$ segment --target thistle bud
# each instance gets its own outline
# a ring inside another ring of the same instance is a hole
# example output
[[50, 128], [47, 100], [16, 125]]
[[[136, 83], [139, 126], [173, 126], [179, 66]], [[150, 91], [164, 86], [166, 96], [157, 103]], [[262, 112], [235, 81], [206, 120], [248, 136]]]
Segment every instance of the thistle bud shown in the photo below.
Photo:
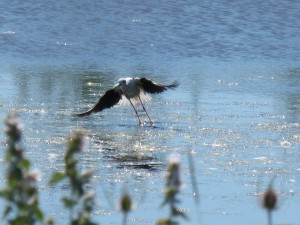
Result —
[[130, 210], [131, 212], [132, 207], [132, 203], [131, 198], [128, 194], [124, 194], [121, 199], [120, 205], [122, 213], [123, 212], [128, 213]]
[[277, 194], [275, 192], [272, 188], [269, 188], [264, 194], [262, 200], [263, 207], [270, 211], [274, 210], [276, 208], [278, 197], [277, 199]]
[[13, 142], [16, 142], [20, 141], [21, 137], [22, 131], [24, 128], [24, 126], [18, 118], [16, 114], [14, 114], [6, 117], [5, 121], [6, 127], [5, 131], [7, 135], [11, 138]]
[[182, 182], [180, 174], [180, 160], [178, 156], [176, 155], [171, 155], [169, 159], [169, 162], [167, 176], [167, 180], [168, 186], [174, 189], [178, 192], [180, 191], [182, 184]]

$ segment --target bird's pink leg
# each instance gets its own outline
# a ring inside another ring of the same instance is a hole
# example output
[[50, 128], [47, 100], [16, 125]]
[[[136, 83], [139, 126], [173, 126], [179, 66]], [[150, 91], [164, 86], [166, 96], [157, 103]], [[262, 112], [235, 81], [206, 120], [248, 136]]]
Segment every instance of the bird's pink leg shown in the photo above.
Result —
[[139, 95], [138, 97], [139, 99], [143, 108], [143, 109], [145, 112], [149, 120], [151, 125], [153, 125], [154, 122], [152, 121], [147, 112], [141, 99]]
[[139, 122], [139, 124], [143, 124], [142, 123], [139, 117], [138, 113], [130, 99], [128, 98], [129, 101], [132, 106], [137, 117]]

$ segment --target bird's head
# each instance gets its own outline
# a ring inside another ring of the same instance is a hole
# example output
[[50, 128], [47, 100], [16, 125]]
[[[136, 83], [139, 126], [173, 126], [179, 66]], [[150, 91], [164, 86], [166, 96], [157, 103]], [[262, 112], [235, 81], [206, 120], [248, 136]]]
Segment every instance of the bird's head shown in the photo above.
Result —
[[127, 87], [125, 86], [129, 86], [127, 85], [134, 79], [129, 77], [127, 78], [121, 78], [118, 80], [118, 84], [115, 86], [118, 86], [122, 88]]
[[126, 82], [126, 78], [120, 78], [118, 81], [118, 85], [121, 86], [126, 85], [127, 81]]

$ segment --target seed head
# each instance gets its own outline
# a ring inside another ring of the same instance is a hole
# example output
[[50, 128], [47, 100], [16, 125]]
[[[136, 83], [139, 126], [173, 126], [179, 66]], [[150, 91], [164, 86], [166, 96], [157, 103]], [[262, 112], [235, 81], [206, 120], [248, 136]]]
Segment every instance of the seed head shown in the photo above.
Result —
[[126, 213], [130, 211], [131, 211], [132, 207], [132, 203], [131, 198], [129, 195], [130, 194], [126, 194], [126, 193], [122, 196], [120, 204], [121, 210], [121, 211]]
[[20, 141], [21, 137], [22, 131], [24, 128], [24, 126], [19, 119], [16, 114], [12, 114], [12, 115], [7, 116], [5, 120], [6, 127], [5, 131], [10, 138], [14, 141]]
[[262, 200], [263, 207], [270, 211], [274, 210], [276, 207], [278, 198], [277, 195], [274, 190], [270, 187], [264, 194]]

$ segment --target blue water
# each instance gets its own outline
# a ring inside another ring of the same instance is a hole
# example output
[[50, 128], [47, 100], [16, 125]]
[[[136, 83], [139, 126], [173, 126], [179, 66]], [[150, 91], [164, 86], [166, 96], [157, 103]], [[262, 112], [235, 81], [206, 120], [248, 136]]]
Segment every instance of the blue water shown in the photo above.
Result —
[[[284, 224], [299, 225], [300, 139], [300, 39], [300, 1], [294, 1], [138, 1], [14, 1], [2, 0], [0, 4], [1, 11], [0, 20], [0, 118], [13, 111], [17, 111], [25, 125], [23, 145], [33, 167], [41, 171], [43, 178], [39, 184], [42, 209], [60, 224], [68, 224], [69, 215], [60, 202], [61, 196], [68, 194], [69, 188], [66, 183], [51, 188], [47, 183], [52, 172], [63, 169], [63, 157], [67, 138], [75, 129], [85, 132], [88, 144], [79, 161], [81, 170], [93, 169], [94, 175], [90, 189], [95, 190], [97, 203], [92, 216], [95, 221], [102, 224], [121, 224], [122, 218], [116, 206], [123, 189], [129, 190], [135, 201], [135, 210], [129, 215], [128, 224], [154, 224], [157, 219], [168, 215], [167, 208], [160, 209], [165, 183], [164, 176], [169, 155], [174, 152], [180, 155], [183, 180], [185, 184], [180, 196], [182, 209], [190, 217], [190, 221], [179, 221], [183, 224], [267, 224], [267, 216], [259, 202], [261, 192], [265, 190], [270, 180], [276, 175], [274, 186], [280, 197], [278, 208], [274, 213], [274, 224]], [[152, 102], [146, 103], [146, 107], [156, 126], [139, 126], [129, 106], [118, 106], [87, 118], [75, 119], [71, 115], [86, 109], [97, 101], [99, 95], [114, 85], [119, 78], [127, 76], [145, 76], [161, 82], [171, 82], [177, 79], [181, 84], [179, 88], [153, 97]], [[195, 165], [195, 174], [200, 195], [200, 204], [195, 206], [192, 188], [188, 158], [190, 152]], [[1, 187], [5, 184], [5, 170], [4, 151], [1, 151], [0, 170]], [[0, 210], [5, 206], [1, 200]], [[0, 137], [4, 142], [4, 136], [1, 132]]]
[[165, 1], [161, 2], [117, 1], [104, 2], [100, 1], [88, 1], [84, 3], [80, 1], [46, 2], [36, 2], [2, 1], [1, 6], [4, 10], [1, 17], [1, 59], [7, 59], [36, 60], [62, 62], [87, 62], [100, 65], [106, 62], [113, 63], [123, 62], [137, 64], [141, 63], [152, 64], [162, 61], [177, 60], [184, 58], [213, 58], [218, 61], [237, 59], [254, 60], [263, 59], [272, 60], [297, 61], [299, 50], [299, 5], [299, 1], [284, 1], [279, 3], [275, 1], [222, 1], [215, 3], [210, 1], [194, 2], [196, 1], [179, 2]]

